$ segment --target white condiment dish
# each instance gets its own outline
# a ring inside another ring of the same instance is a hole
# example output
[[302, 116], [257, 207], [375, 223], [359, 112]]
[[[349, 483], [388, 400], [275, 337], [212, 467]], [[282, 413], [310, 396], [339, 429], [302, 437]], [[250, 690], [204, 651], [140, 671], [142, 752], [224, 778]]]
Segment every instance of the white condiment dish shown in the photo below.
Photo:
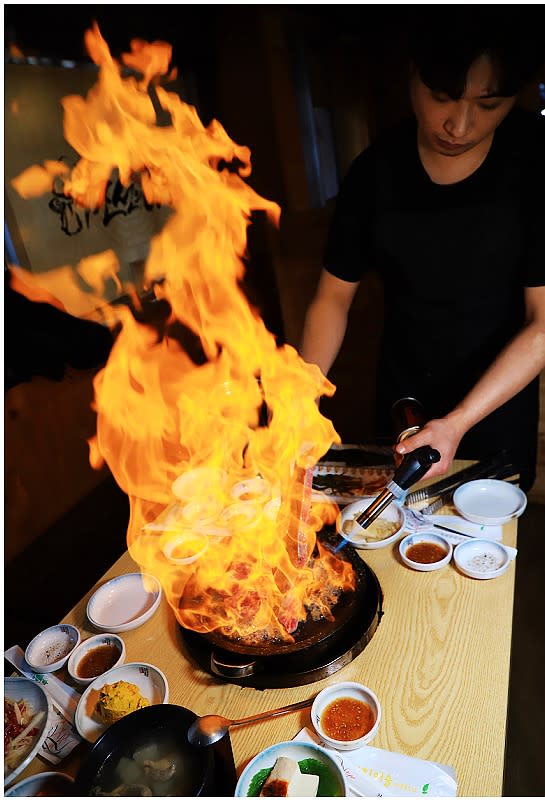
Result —
[[137, 573], [128, 573], [112, 579], [100, 586], [89, 599], [87, 606], [87, 617], [94, 627], [99, 630], [117, 633], [126, 631], [136, 628], [151, 618], [159, 606], [162, 594], [161, 583], [153, 575]]
[[[370, 742], [377, 734], [381, 720], [381, 705], [376, 695], [369, 687], [357, 682], [346, 681], [330, 685], [321, 691], [316, 697], [311, 708], [311, 720], [316, 732], [324, 744], [339, 750], [354, 750]], [[374, 717], [374, 723], [366, 734], [356, 739], [346, 740], [337, 739], [327, 734], [322, 726], [322, 722], [326, 709], [333, 703], [344, 698], [348, 698], [362, 702], [368, 705]]]
[[346, 506], [337, 517], [337, 533], [354, 547], [360, 549], [375, 549], [384, 547], [398, 540], [402, 534], [406, 523], [405, 510], [395, 501], [391, 502], [380, 514], [375, 522], [381, 521], [395, 526], [391, 534], [383, 539], [375, 540], [367, 538], [366, 531], [358, 526], [351, 531], [346, 530], [347, 525], [366, 509], [377, 497], [365, 497]]
[[503, 545], [495, 541], [484, 539], [474, 539], [457, 545], [454, 552], [454, 561], [457, 567], [463, 574], [476, 579], [490, 579], [498, 577], [507, 571], [511, 559], [507, 550]]
[[98, 677], [100, 673], [91, 677], [84, 677], [78, 673], [83, 658], [87, 657], [91, 651], [103, 646], [116, 648], [117, 654], [117, 658], [113, 664], [108, 668], [111, 669], [123, 663], [125, 659], [125, 645], [123, 640], [120, 636], [110, 633], [102, 633], [90, 637], [79, 644], [72, 653], [68, 659], [67, 668], [69, 674], [74, 681], [82, 685], [87, 685], [91, 683]]
[[[279, 757], [289, 758], [298, 763], [307, 759], [313, 759], [318, 761], [326, 767], [332, 782], [336, 784], [333, 796], [348, 797], [348, 787], [344, 773], [336, 757], [321, 746], [310, 742], [290, 741], [277, 743], [267, 748], [254, 757], [243, 770], [236, 785], [234, 797], [247, 797], [253, 780], [260, 771], [273, 768]], [[332, 796], [322, 791], [318, 787], [318, 796]]]
[[464, 518], [481, 525], [501, 525], [520, 516], [527, 507], [527, 496], [521, 489], [505, 481], [494, 479], [480, 479], [467, 482], [458, 487], [453, 494], [453, 503], [456, 509]]
[[[447, 539], [439, 534], [428, 532], [423, 532], [419, 533], [413, 533], [404, 538], [399, 545], [399, 553], [402, 560], [405, 565], [415, 570], [428, 572], [443, 568], [450, 562], [453, 554], [453, 546]], [[428, 542], [438, 546], [445, 552], [445, 556], [437, 561], [429, 563], [424, 563], [412, 560], [408, 555], [408, 551], [411, 546]]]
[[168, 703], [169, 689], [167, 679], [163, 672], [156, 667], [147, 663], [140, 662], [121, 665], [111, 669], [95, 679], [85, 690], [77, 706], [74, 721], [79, 734], [92, 744], [111, 724], [97, 716], [96, 712], [100, 689], [106, 685], [112, 685], [119, 681], [125, 681], [137, 686], [142, 696], [149, 701], [150, 706]]
[[42, 674], [53, 672], [60, 669], [67, 661], [70, 655], [80, 641], [80, 632], [77, 627], [67, 624], [57, 624], [42, 631], [33, 638], [25, 650], [25, 659], [27, 663], [35, 673]]

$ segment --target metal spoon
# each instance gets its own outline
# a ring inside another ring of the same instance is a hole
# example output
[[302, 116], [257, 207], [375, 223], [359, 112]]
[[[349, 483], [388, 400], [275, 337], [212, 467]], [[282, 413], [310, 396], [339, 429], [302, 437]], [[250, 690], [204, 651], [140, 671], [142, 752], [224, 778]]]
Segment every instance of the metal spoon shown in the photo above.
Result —
[[189, 742], [194, 745], [204, 747], [211, 745], [223, 738], [230, 728], [235, 726], [252, 723], [267, 718], [276, 716], [307, 707], [311, 705], [314, 699], [312, 698], [279, 708], [236, 720], [229, 719], [220, 715], [207, 715], [197, 718], [190, 726], [187, 734]]

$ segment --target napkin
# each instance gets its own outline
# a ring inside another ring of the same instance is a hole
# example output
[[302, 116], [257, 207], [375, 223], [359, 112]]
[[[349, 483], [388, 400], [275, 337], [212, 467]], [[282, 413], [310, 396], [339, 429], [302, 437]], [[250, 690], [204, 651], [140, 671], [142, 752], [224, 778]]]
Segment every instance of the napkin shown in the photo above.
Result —
[[501, 525], [483, 525], [471, 522], [460, 516], [454, 515], [424, 515], [417, 514], [411, 509], [404, 507], [406, 518], [406, 528], [409, 532], [434, 531], [443, 535], [445, 532], [433, 526], [439, 524], [458, 531], [463, 534], [477, 538], [483, 538], [495, 541], [501, 541], [503, 530]]
[[351, 796], [372, 797], [376, 796], [409, 797], [419, 796], [440, 797], [455, 797], [457, 789], [456, 774], [452, 767], [435, 762], [423, 760], [365, 745], [355, 750], [339, 751], [325, 743], [317, 734], [304, 727], [294, 738], [294, 741], [315, 742], [329, 751], [338, 761], [345, 775]]

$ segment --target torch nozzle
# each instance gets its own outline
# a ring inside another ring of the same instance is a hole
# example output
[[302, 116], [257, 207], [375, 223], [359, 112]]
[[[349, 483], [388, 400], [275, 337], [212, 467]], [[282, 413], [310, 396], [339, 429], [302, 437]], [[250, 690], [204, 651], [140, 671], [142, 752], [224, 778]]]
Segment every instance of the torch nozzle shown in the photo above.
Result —
[[388, 488], [385, 488], [369, 506], [359, 515], [354, 520], [362, 529], [367, 529], [371, 524], [393, 500], [395, 496]]

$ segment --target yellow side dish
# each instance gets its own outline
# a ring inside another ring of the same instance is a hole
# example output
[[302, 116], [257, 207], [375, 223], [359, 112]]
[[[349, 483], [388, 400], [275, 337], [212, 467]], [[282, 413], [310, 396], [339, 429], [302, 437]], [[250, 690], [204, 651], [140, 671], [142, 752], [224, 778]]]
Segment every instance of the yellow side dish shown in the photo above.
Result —
[[137, 686], [131, 683], [122, 680], [112, 684], [106, 684], [100, 689], [96, 712], [101, 719], [109, 723], [113, 723], [130, 713], [139, 709], [150, 705], [150, 701], [142, 696]]

